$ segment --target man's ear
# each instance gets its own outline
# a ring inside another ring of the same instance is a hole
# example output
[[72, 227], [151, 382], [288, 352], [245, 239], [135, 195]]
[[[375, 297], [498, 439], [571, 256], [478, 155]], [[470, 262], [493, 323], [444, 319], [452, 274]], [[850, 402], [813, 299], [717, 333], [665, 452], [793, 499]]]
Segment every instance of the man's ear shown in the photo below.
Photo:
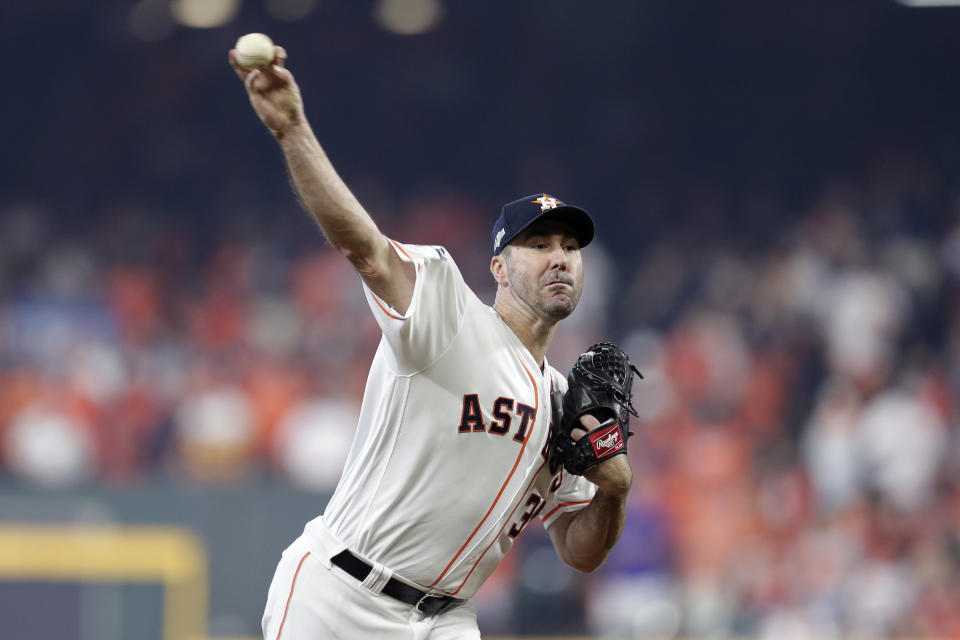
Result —
[[499, 286], [508, 286], [505, 259], [502, 253], [499, 255], [491, 257], [490, 270], [495, 280]]

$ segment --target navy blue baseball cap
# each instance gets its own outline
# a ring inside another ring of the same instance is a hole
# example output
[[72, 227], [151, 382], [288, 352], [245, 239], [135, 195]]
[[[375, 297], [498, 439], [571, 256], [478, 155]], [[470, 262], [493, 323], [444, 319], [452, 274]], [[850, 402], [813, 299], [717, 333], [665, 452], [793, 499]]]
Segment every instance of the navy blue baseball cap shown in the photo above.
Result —
[[538, 220], [547, 219], [556, 219], [571, 225], [581, 248], [590, 243], [594, 236], [594, 223], [589, 214], [581, 208], [567, 204], [548, 194], [542, 193], [524, 197], [504, 205], [492, 231], [493, 256], [499, 255], [507, 244], [525, 229]]

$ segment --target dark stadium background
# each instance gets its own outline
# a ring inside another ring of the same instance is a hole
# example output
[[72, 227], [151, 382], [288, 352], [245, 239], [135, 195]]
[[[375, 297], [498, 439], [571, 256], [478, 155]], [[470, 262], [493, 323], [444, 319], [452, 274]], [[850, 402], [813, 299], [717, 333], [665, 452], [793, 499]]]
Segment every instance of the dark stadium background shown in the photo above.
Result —
[[[596, 219], [606, 285], [549, 357], [560, 369], [594, 337], [623, 342], [668, 385], [678, 413], [651, 411], [632, 444], [638, 509], [607, 571], [585, 579], [552, 565], [544, 532], [529, 532], [479, 606], [483, 631], [496, 635], [601, 633], [591, 595], [623, 584], [623, 599], [660, 603], [633, 633], [686, 636], [829, 637], [844, 635], [955, 637], [960, 633], [960, 430], [956, 400], [960, 389], [960, 82], [960, 7], [912, 8], [890, 0], [694, 2], [446, 1], [437, 26], [421, 35], [393, 34], [374, 21], [376, 3], [321, 0], [300, 20], [279, 21], [260, 0], [245, 0], [234, 18], [215, 29], [165, 25], [162, 1], [4, 2], [0, 12], [2, 151], [0, 155], [0, 524], [44, 526], [173, 524], [194, 533], [209, 561], [209, 633], [215, 637], [255, 636], [272, 569], [282, 549], [322, 507], [330, 488], [293, 479], [262, 418], [240, 449], [207, 451], [178, 431], [178, 408], [191, 383], [158, 400], [135, 366], [162, 343], [179, 367], [233, 383], [253, 397], [256, 380], [291, 375], [300, 395], [357, 398], [377, 337], [356, 297], [358, 282], [328, 263], [330, 253], [291, 192], [279, 151], [255, 117], [226, 57], [239, 34], [262, 30], [286, 47], [315, 131], [340, 172], [388, 234], [400, 241], [447, 245], [478, 292], [489, 295], [488, 232], [502, 202], [542, 190], [587, 208]], [[900, 504], [871, 457], [857, 473], [855, 496], [839, 507], [818, 493], [805, 438], [832, 397], [865, 409], [888, 391], [932, 411], [932, 475], [919, 496]], [[839, 301], [791, 300], [777, 270], [809, 256], [822, 284], [865, 273], [894, 283], [900, 312], [877, 322], [882, 347], [856, 372], [838, 363], [830, 318]], [[50, 478], [19, 463], [10, 425], [40, 396], [65, 403], [93, 449], [73, 475]], [[856, 600], [856, 583], [805, 584], [791, 592], [790, 557], [835, 518], [859, 531], [847, 570], [876, 570], [896, 607]], [[747, 528], [721, 534], [720, 567], [704, 582], [690, 525], [714, 513], [696, 500], [734, 486], [746, 497]], [[294, 296], [303, 330], [281, 356], [265, 361], [237, 331], [260, 294], [285, 304]], [[29, 611], [45, 598], [74, 613], [84, 588], [16, 574], [0, 552], [0, 612]], [[89, 338], [125, 363], [108, 399], [83, 395], [71, 349]], [[102, 612], [117, 605], [156, 627], [158, 594], [115, 578], [92, 588]], [[703, 431], [735, 442], [718, 453], [719, 477], [705, 489], [685, 473], [680, 458], [705, 446], [693, 469], [711, 469], [711, 447], [692, 436]], [[66, 615], [62, 626], [22, 632], [88, 638]], [[159, 13], [141, 23], [138, 38], [131, 13], [147, 2]], [[764, 504], [797, 499], [801, 507], [770, 517]], [[725, 371], [748, 367], [740, 387], [724, 387]], [[125, 618], [109, 627], [120, 635], [147, 634]], [[723, 361], [730, 343], [750, 365]], [[872, 606], [890, 613], [871, 627]], [[653, 405], [664, 386], [647, 387]]]

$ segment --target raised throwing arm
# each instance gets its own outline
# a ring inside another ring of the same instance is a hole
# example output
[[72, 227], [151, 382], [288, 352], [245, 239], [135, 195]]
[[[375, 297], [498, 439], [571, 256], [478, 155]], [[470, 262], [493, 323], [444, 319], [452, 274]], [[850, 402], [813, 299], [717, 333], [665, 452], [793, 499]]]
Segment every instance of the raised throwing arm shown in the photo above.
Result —
[[258, 116], [281, 146], [289, 171], [301, 201], [309, 211], [332, 246], [349, 260], [373, 292], [399, 312], [405, 313], [411, 300], [415, 278], [414, 266], [400, 258], [372, 219], [339, 176], [316, 137], [305, 114], [301, 93], [292, 73], [285, 66], [287, 55], [282, 47], [276, 46], [273, 64], [261, 69], [246, 70], [237, 64], [235, 50], [229, 51], [230, 64], [244, 83], [250, 101]]

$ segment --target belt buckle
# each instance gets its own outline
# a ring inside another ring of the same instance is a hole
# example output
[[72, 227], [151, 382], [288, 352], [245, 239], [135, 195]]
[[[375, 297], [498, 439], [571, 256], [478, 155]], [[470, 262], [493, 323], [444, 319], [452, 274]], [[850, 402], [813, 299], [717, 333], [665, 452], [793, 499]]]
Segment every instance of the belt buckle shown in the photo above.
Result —
[[427, 593], [420, 598], [414, 606], [415, 610], [420, 613], [426, 615], [434, 615], [443, 611], [453, 600], [451, 599], [441, 604], [440, 607], [435, 610], [426, 611], [421, 606], [430, 599], [443, 600], [444, 596], [439, 596]]

